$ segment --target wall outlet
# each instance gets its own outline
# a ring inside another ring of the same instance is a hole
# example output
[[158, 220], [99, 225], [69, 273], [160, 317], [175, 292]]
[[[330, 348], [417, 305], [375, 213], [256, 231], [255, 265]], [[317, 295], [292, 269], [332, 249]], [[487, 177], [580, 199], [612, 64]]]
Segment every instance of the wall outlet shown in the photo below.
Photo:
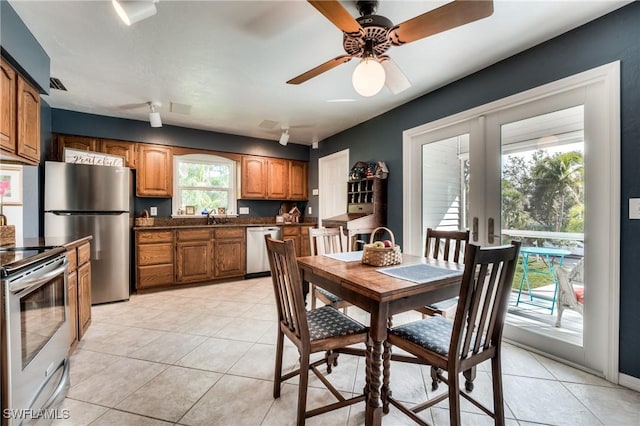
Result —
[[630, 198], [629, 201], [629, 219], [640, 219], [640, 198]]
[[312, 213], [312, 208], [310, 205], [308, 208], [308, 214], [311, 215]]
[[312, 189], [312, 195], [314, 196], [318, 196], [319, 194], [319, 189]]
[[240, 207], [239, 210], [239, 214], [249, 214], [249, 207]]
[[157, 216], [158, 212], [157, 214], [157, 207], [153, 206], [155, 207], [150, 207], [150, 216]]

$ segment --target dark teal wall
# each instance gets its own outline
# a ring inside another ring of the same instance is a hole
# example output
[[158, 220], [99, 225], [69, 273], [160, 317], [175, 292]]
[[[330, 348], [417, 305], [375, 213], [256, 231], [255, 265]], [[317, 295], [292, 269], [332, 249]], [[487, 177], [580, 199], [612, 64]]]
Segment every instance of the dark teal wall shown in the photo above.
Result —
[[47, 54], [16, 13], [6, 0], [0, 0], [0, 43], [2, 50], [2, 55], [28, 79], [37, 86], [41, 93], [45, 94], [49, 94], [50, 60]]
[[[351, 164], [358, 160], [385, 160], [390, 168], [388, 206], [388, 224], [398, 238], [402, 239], [402, 131], [596, 67], [619, 60], [621, 64], [621, 213], [620, 304], [620, 372], [640, 379], [640, 262], [640, 220], [628, 220], [628, 197], [640, 197], [640, 168], [636, 165], [640, 157], [640, 45], [640, 3], [635, 2], [610, 14], [476, 73], [321, 142], [320, 149], [311, 151], [311, 188], [317, 187], [317, 159], [346, 148], [350, 149]], [[317, 198], [313, 197], [310, 204], [317, 210]]]

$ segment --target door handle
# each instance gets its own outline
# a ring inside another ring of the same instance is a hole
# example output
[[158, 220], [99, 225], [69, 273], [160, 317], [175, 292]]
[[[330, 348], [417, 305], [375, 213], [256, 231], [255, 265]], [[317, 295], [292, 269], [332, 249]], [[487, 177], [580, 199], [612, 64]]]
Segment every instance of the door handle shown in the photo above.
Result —
[[474, 242], [477, 242], [478, 240], [479, 233], [478, 229], [479, 223], [478, 217], [474, 217], [472, 223], [472, 237]]
[[494, 218], [489, 218], [488, 221], [488, 234], [487, 239], [488, 243], [493, 244], [495, 238], [501, 238], [501, 235], [496, 235], [494, 232]]

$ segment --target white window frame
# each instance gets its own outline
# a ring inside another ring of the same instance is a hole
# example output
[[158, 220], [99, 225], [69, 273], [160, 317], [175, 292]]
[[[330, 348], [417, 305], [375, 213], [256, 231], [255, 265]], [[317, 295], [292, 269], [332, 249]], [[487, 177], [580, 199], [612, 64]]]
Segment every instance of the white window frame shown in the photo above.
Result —
[[[173, 185], [172, 212], [173, 217], [177, 216], [178, 209], [182, 207], [181, 202], [179, 181], [178, 176], [180, 162], [186, 162], [206, 164], [227, 164], [231, 166], [231, 172], [228, 198], [229, 204], [227, 215], [234, 215], [237, 204], [237, 162], [221, 156], [208, 154], [188, 154], [184, 155], [174, 155], [173, 174]], [[200, 212], [196, 212], [197, 216]]]

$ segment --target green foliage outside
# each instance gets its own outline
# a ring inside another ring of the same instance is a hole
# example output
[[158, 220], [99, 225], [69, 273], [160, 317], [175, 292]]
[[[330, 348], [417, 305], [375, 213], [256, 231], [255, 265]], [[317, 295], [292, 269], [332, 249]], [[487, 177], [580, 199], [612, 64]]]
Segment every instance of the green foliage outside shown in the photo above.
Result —
[[206, 208], [208, 211], [222, 207], [229, 209], [229, 190], [231, 175], [231, 171], [230, 166], [225, 164], [203, 163], [193, 163], [184, 161], [179, 163], [179, 181], [181, 206], [195, 206], [196, 215]]
[[[509, 229], [556, 232], [584, 232], [584, 161], [582, 152], [573, 151], [550, 154], [543, 150], [539, 150], [528, 156], [509, 155], [503, 157], [502, 188], [502, 228]], [[548, 241], [557, 246], [558, 240]], [[541, 246], [545, 241], [537, 241]]]
[[[553, 278], [549, 271], [547, 264], [540, 258], [540, 259], [530, 255], [528, 262], [528, 277], [530, 288], [532, 289], [553, 284]], [[518, 290], [521, 282], [523, 273], [522, 264], [522, 258], [520, 258], [514, 276], [512, 287], [513, 289]], [[527, 287], [523, 285], [523, 292]]]

